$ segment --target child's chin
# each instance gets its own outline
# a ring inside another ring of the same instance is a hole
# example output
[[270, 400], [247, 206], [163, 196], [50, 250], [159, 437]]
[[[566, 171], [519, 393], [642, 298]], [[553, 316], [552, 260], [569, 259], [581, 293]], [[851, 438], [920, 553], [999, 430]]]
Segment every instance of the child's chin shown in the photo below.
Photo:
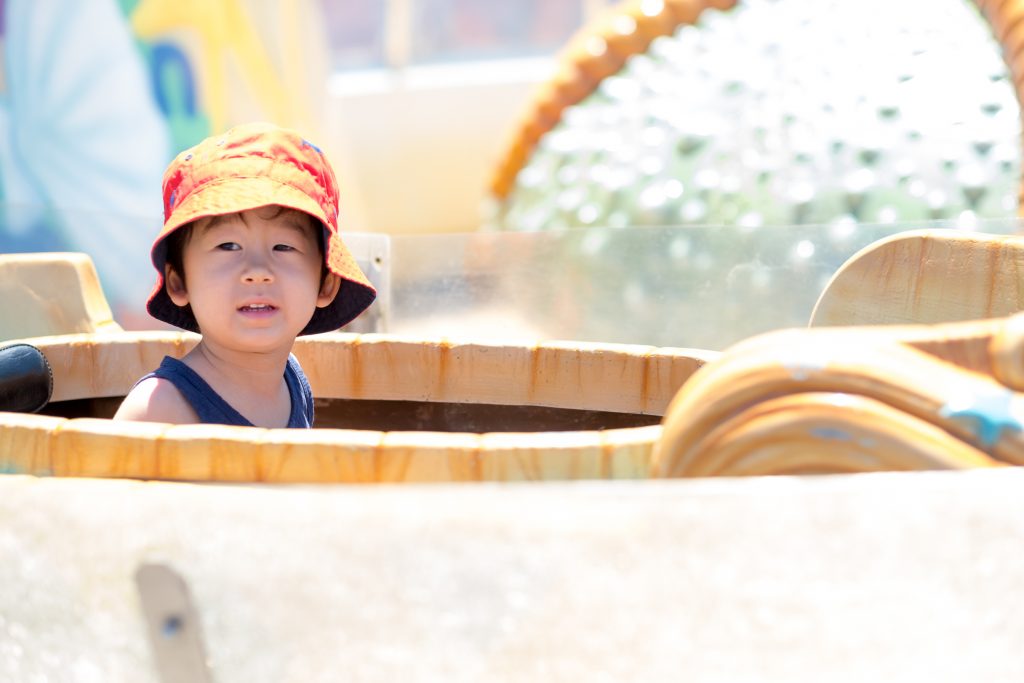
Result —
[[272, 331], [268, 330], [261, 334], [260, 331], [249, 331], [245, 334], [239, 336], [236, 340], [236, 346], [242, 349], [249, 350], [255, 352], [264, 352], [276, 350], [284, 346], [290, 347], [294, 340], [294, 336], [285, 335], [278, 331]]

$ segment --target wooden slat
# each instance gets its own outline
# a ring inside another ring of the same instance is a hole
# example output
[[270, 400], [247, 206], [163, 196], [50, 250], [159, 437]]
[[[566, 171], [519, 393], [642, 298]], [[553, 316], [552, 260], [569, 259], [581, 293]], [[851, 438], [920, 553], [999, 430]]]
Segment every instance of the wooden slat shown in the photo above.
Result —
[[879, 401], [862, 396], [836, 393], [797, 393], [759, 402], [724, 421], [701, 438], [683, 468], [675, 471], [677, 476], [751, 476], [773, 474], [808, 474], [883, 471], [905, 471], [991, 467], [1001, 465], [997, 461], [939, 427]]
[[[661, 415], [681, 383], [718, 352], [612, 344], [549, 342], [538, 344], [497, 344], [442, 340], [419, 340], [393, 336], [334, 333], [299, 339], [294, 349], [317, 397], [393, 400], [407, 400], [544, 406]], [[71, 335], [24, 339], [44, 352], [54, 371], [54, 401], [125, 395], [138, 378], [157, 367], [164, 356], [182, 357], [199, 339], [197, 334], [172, 332], [124, 332], [99, 336]]]
[[482, 434], [319, 429], [309, 430], [271, 430], [213, 425], [169, 425], [153, 423], [130, 423], [88, 418], [69, 419], [0, 413], [0, 466], [4, 473], [80, 477], [115, 477], [206, 482], [267, 483], [400, 483], [641, 478], [648, 474], [653, 444], [660, 434], [660, 426], [597, 431]]
[[91, 259], [82, 253], [35, 253], [31, 254], [0, 254], [0, 340], [22, 337], [76, 333], [97, 333], [122, 330], [114, 321]]
[[1024, 237], [991, 235], [945, 230], [923, 230], [903, 233], [875, 242], [853, 256], [836, 272], [819, 298], [811, 318], [812, 326], [922, 323], [934, 323], [1004, 317], [1024, 310]]

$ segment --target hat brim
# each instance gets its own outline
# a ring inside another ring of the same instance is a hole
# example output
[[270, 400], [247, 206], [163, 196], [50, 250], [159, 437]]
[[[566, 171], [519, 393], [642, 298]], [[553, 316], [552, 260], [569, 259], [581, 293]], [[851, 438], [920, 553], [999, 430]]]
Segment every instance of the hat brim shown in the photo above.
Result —
[[325, 307], [318, 308], [299, 336], [336, 330], [349, 323], [370, 306], [377, 293], [336, 231], [336, 217], [328, 217], [323, 208], [306, 194], [290, 185], [265, 176], [234, 177], [214, 181], [192, 193], [173, 210], [151, 250], [151, 259], [158, 272], [157, 282], [147, 302], [147, 311], [155, 318], [186, 330], [200, 332], [198, 325], [189, 307], [180, 307], [173, 303], [167, 294], [164, 279], [167, 237], [175, 231], [197, 220], [208, 217], [229, 214], [270, 205], [277, 205], [307, 213], [323, 225], [325, 240], [325, 262], [327, 269], [341, 279], [341, 286], [333, 301]]

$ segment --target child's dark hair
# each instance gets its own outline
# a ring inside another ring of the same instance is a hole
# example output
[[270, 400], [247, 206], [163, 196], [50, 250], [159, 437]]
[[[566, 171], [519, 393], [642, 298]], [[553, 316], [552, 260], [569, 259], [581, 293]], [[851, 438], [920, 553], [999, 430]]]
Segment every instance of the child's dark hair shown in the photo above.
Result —
[[[186, 281], [183, 265], [183, 256], [184, 248], [191, 237], [195, 223], [190, 223], [182, 226], [168, 235], [165, 241], [166, 247], [166, 264], [181, 278], [183, 285]], [[320, 286], [322, 287], [328, 273], [328, 269], [324, 258], [325, 242], [324, 229], [318, 220], [310, 216], [310, 223], [317, 238], [318, 253], [321, 257], [321, 263]], [[278, 211], [272, 215], [266, 217], [269, 221], [275, 219], [284, 212], [293, 210], [286, 207], [278, 206]]]

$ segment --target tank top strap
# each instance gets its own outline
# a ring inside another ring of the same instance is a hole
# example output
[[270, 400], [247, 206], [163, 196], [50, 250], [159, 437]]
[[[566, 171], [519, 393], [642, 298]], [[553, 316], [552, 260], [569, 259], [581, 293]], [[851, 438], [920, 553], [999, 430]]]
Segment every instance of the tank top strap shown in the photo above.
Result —
[[159, 367], [153, 372], [140, 379], [140, 382], [151, 377], [163, 379], [174, 385], [196, 413], [201, 423], [221, 424], [241, 426], [254, 426], [250, 422], [220, 396], [198, 373], [181, 361], [169, 356], [165, 356]]
[[314, 420], [314, 407], [311, 389], [307, 379], [298, 361], [293, 354], [289, 354], [285, 370], [285, 380], [288, 388], [291, 401], [291, 410], [288, 424], [288, 428], [312, 428]]
[[[202, 423], [247, 426], [255, 426], [219, 395], [202, 377], [186, 364], [175, 358], [166, 355], [161, 364], [155, 371], [144, 376], [139, 382], [152, 377], [163, 379], [171, 382], [193, 409]], [[298, 361], [290, 354], [284, 375], [291, 403], [287, 428], [310, 428], [313, 422], [313, 403], [311, 389]]]

